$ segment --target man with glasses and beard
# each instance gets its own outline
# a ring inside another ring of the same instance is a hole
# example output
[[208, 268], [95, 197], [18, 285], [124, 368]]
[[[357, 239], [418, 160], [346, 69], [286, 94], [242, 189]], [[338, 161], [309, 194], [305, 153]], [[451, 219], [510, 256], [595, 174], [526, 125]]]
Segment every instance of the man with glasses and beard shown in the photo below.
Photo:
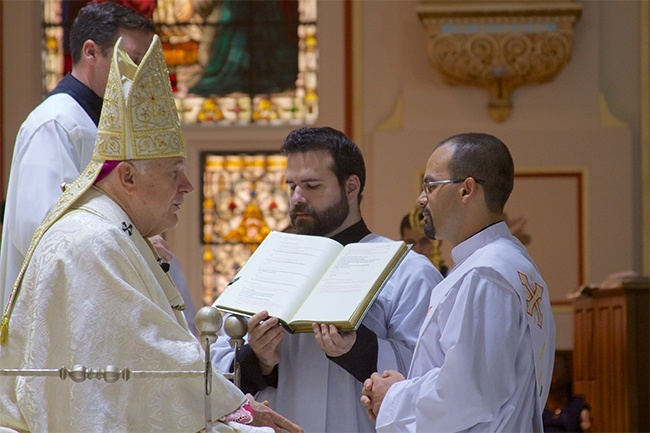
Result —
[[[404, 373], [410, 364], [418, 330], [425, 316], [431, 290], [443, 277], [424, 256], [410, 252], [388, 281], [356, 332], [339, 332], [333, 325], [313, 324], [313, 334], [289, 334], [280, 326], [277, 318], [269, 316], [267, 311], [261, 311], [249, 319], [247, 341], [240, 353], [242, 372], [242, 390], [269, 402], [274, 409], [309, 432], [375, 432], [375, 427], [359, 403], [361, 384], [373, 371], [394, 369]], [[308, 235], [327, 236], [343, 244], [359, 242], [383, 242], [387, 239], [372, 233], [361, 217], [360, 207], [365, 181], [365, 165], [360, 150], [347, 136], [331, 127], [301, 128], [290, 133], [281, 149], [287, 157], [286, 182], [290, 189], [290, 213], [293, 232]], [[222, 370], [232, 368], [232, 352], [221, 338], [212, 354], [213, 360]]]

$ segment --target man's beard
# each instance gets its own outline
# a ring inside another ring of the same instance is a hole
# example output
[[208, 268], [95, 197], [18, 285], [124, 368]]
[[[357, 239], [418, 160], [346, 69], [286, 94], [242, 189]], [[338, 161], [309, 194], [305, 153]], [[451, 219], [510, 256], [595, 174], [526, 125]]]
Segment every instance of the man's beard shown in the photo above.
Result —
[[[341, 226], [349, 214], [349, 204], [346, 196], [342, 191], [340, 200], [336, 203], [322, 211], [318, 212], [312, 208], [302, 203], [297, 203], [290, 212], [291, 223], [295, 233], [324, 236], [332, 232]], [[296, 219], [297, 213], [302, 213], [307, 215], [312, 218], [304, 218]]]
[[[426, 217], [423, 229], [423, 230], [426, 236], [430, 239], [435, 240], [436, 231], [433, 222], [430, 212], [426, 212], [428, 219]], [[426, 213], [423, 209], [423, 215]]]

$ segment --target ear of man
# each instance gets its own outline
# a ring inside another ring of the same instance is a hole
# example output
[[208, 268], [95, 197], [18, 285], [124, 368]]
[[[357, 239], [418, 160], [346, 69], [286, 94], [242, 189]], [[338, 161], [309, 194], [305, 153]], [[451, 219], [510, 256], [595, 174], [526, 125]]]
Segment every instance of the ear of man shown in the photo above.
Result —
[[354, 199], [359, 195], [360, 187], [360, 181], [358, 176], [353, 174], [348, 177], [345, 184], [345, 191], [347, 196], [349, 200]]
[[469, 177], [464, 180], [460, 193], [461, 193], [461, 200], [465, 203], [469, 202], [478, 192], [478, 184], [473, 178]]
[[92, 63], [96, 62], [97, 56], [101, 54], [101, 49], [94, 41], [89, 39], [85, 41], [82, 47], [82, 57], [86, 59], [87, 62]]
[[136, 190], [138, 181], [138, 177], [140, 173], [134, 165], [127, 161], [121, 161], [115, 169], [117, 175], [117, 179], [120, 185], [124, 191], [130, 194]]

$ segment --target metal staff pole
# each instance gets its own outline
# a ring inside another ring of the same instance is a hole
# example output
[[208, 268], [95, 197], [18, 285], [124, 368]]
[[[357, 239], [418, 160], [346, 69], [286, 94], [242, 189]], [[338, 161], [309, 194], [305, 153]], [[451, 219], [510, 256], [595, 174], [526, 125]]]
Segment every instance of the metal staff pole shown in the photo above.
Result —
[[[247, 332], [247, 318], [237, 315], [229, 315], [223, 320], [221, 312], [215, 306], [204, 306], [197, 312], [195, 321], [197, 328], [200, 332], [200, 339], [205, 345], [207, 355], [210, 351], [210, 345], [214, 343], [223, 324], [224, 332], [230, 337], [229, 342], [234, 351], [233, 373], [220, 373], [226, 378], [232, 380], [235, 385], [240, 389], [241, 380], [241, 376], [238, 352], [239, 348], [244, 345], [244, 337]], [[206, 358], [206, 364], [210, 361]]]
[[233, 373], [233, 382], [239, 389], [241, 382], [241, 373], [239, 359], [239, 350], [244, 344], [244, 337], [247, 332], [247, 320], [245, 317], [237, 315], [229, 315], [225, 320], [224, 330], [230, 338], [229, 342], [231, 347], [234, 349]]
[[58, 369], [0, 369], [0, 376], [7, 376], [58, 377], [63, 380], [69, 379], [75, 382], [81, 382], [92, 379], [103, 380], [108, 383], [113, 383], [119, 380], [127, 381], [133, 378], [177, 378], [202, 377], [206, 372], [198, 370], [179, 371], [169, 370], [133, 370], [126, 368], [120, 369], [112, 365], [109, 365], [103, 368], [91, 368], [81, 365], [76, 365], [71, 368], [62, 367]]
[[204, 344], [205, 348], [205, 412], [206, 432], [210, 432], [212, 425], [211, 398], [212, 378], [212, 370], [210, 352], [210, 345], [216, 341], [218, 333], [222, 326], [223, 320], [221, 313], [216, 308], [208, 306], [203, 306], [197, 313], [195, 317], [195, 321], [197, 328], [200, 332], [200, 341]]

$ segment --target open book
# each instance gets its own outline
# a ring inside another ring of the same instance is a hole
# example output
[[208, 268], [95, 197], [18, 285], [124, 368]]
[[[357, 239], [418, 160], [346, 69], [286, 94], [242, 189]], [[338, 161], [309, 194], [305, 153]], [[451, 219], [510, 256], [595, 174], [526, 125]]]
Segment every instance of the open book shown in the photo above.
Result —
[[249, 316], [266, 309], [270, 316], [277, 317], [289, 332], [312, 332], [312, 322], [333, 324], [341, 331], [356, 330], [386, 281], [411, 247], [402, 241], [355, 243], [343, 246], [330, 238], [286, 233], [274, 231], [269, 234], [215, 302], [214, 306], [223, 311]]

